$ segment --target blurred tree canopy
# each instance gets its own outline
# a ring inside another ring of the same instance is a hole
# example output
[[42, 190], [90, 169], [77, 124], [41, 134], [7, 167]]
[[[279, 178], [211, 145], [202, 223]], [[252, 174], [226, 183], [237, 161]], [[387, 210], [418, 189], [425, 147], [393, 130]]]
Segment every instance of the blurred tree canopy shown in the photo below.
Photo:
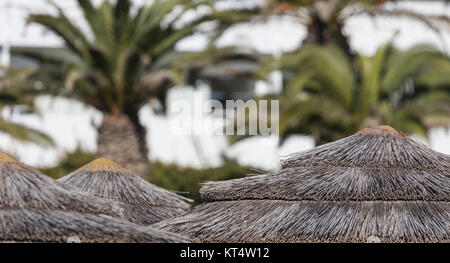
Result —
[[[228, 56], [233, 50], [229, 48], [217, 49], [209, 45], [207, 50], [194, 54], [181, 54], [174, 52], [175, 46], [181, 39], [208, 28], [213, 43], [228, 28], [236, 23], [278, 15], [293, 17], [308, 29], [307, 37], [296, 51], [285, 55], [279, 60], [269, 62], [261, 68], [261, 75], [265, 78], [270, 71], [281, 69], [287, 82], [282, 94], [268, 97], [280, 100], [280, 131], [283, 139], [293, 133], [311, 134], [319, 145], [349, 135], [366, 126], [386, 124], [405, 132], [426, 136], [429, 128], [449, 125], [449, 58], [430, 46], [417, 46], [404, 51], [396, 50], [391, 44], [383, 45], [374, 56], [363, 56], [351, 50], [344, 28], [345, 20], [356, 15], [409, 17], [422, 22], [438, 33], [441, 25], [448, 26], [450, 22], [449, 16], [425, 15], [402, 8], [390, 8], [383, 4], [396, 1], [348, 0], [313, 1], [305, 0], [268, 0], [264, 8], [215, 10], [213, 1], [175, 0], [155, 1], [133, 9], [132, 1], [123, 0], [111, 1], [104, 0], [97, 6], [86, 0], [78, 0], [88, 27], [87, 33], [66, 16], [56, 4], [57, 15], [35, 14], [29, 17], [28, 22], [41, 24], [61, 37], [65, 42], [70, 55], [66, 56], [50, 53], [23, 51], [23, 54], [45, 63], [48, 74], [39, 75], [65, 84], [63, 89], [55, 85], [45, 85], [43, 92], [73, 97], [95, 107], [104, 113], [103, 122], [99, 129], [98, 145], [99, 155], [108, 157], [144, 176], [148, 173], [145, 132], [137, 115], [138, 110], [151, 99], [159, 99], [163, 109], [167, 89], [175, 83], [187, 82], [193, 83], [201, 69], [239, 56]], [[208, 12], [186, 20], [182, 19], [185, 14], [195, 11], [199, 8], [208, 8]]]
[[340, 47], [348, 55], [354, 54], [349, 44], [348, 36], [345, 32], [344, 27], [345, 20], [353, 16], [364, 14], [371, 16], [407, 17], [421, 22], [425, 24], [430, 28], [438, 33], [440, 32], [440, 25], [450, 26], [450, 17], [443, 15], [425, 15], [397, 5], [397, 8], [390, 8], [385, 4], [400, 2], [393, 0], [268, 0], [265, 9], [264, 16], [275, 15], [287, 15], [307, 27], [307, 35], [303, 42], [304, 44], [333, 45]]
[[[350, 135], [364, 127], [386, 124], [408, 134], [416, 134], [426, 137], [429, 127], [450, 127], [450, 61], [447, 56], [433, 47], [425, 45], [418, 45], [403, 51], [398, 50], [388, 43], [378, 49], [375, 55], [371, 56], [358, 55], [353, 58], [348, 57], [342, 49], [331, 46], [321, 47], [308, 44], [297, 52], [283, 56], [280, 61], [274, 62], [279, 69], [283, 71], [288, 80], [282, 95], [275, 97], [280, 100], [280, 133], [283, 139], [292, 134], [311, 134], [318, 145], [339, 139]], [[273, 64], [269, 63], [261, 72], [263, 76], [272, 69]]]
[[[33, 75], [36, 74], [36, 70], [25, 68], [20, 69], [6, 68], [0, 68], [0, 111], [1, 113], [6, 109], [13, 111], [15, 107], [19, 106], [23, 108], [19, 111], [22, 113], [38, 113], [34, 105], [33, 98], [35, 83], [32, 79]], [[9, 135], [14, 139], [25, 142], [37, 143], [46, 146], [53, 146], [54, 142], [49, 136], [42, 132], [14, 122], [5, 119], [2, 114], [0, 116], [0, 131]]]
[[[58, 15], [34, 14], [28, 18], [28, 23], [39, 23], [62, 38], [71, 56], [58, 56], [51, 54], [25, 52], [21, 54], [43, 61], [59, 64], [64, 76], [64, 89], [53, 90], [55, 94], [74, 97], [96, 108], [105, 114], [98, 135], [98, 155], [110, 158], [140, 174], [147, 174], [148, 152], [144, 127], [139, 123], [138, 110], [153, 98], [157, 98], [164, 104], [167, 88], [177, 82], [177, 75], [168, 65], [168, 55], [173, 52], [178, 41], [200, 30], [200, 26], [207, 22], [215, 22], [213, 38], [233, 23], [247, 19], [254, 14], [254, 10], [215, 10], [213, 2], [209, 1], [178, 0], [156, 1], [140, 6], [135, 11], [131, 0], [103, 1], [97, 7], [89, 0], [77, 0], [88, 26], [88, 32], [83, 31], [75, 22], [69, 19], [61, 8], [54, 4]], [[184, 18], [184, 14], [195, 12], [200, 7], [207, 8], [209, 12], [189, 19]], [[170, 58], [177, 60], [176, 56]]]

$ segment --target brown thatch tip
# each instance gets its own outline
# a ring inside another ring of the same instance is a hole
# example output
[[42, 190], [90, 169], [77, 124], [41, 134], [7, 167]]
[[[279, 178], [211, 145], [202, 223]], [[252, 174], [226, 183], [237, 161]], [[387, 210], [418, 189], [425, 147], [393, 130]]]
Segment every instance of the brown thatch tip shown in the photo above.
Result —
[[11, 162], [17, 162], [17, 161], [5, 153], [1, 152], [0, 153], [0, 163]]
[[122, 167], [116, 163], [106, 158], [101, 157], [103, 158], [98, 158], [93, 161], [92, 161], [78, 169], [76, 170], [79, 171], [90, 171], [94, 172], [99, 171], [123, 172], [130, 172], [130, 171]]
[[13, 170], [19, 171], [23, 169], [26, 174], [28, 172], [33, 173], [39, 173], [39, 171], [34, 168], [16, 160], [7, 154], [2, 152], [0, 152], [0, 169]]
[[123, 216], [121, 208], [116, 204], [97, 198], [93, 198], [85, 194], [79, 193], [73, 189], [64, 185], [41, 173], [37, 170], [25, 164], [16, 161], [7, 155], [2, 154], [0, 164], [0, 209], [10, 208], [11, 209], [20, 209], [25, 208], [29, 209], [56, 210], [60, 210], [83, 213], [102, 214], [113, 216], [121, 218]]
[[395, 137], [400, 138], [404, 138], [404, 139], [408, 138], [390, 126], [386, 125], [382, 125], [374, 128], [373, 127], [369, 128], [366, 128], [358, 132], [359, 134], [363, 134], [382, 135], [386, 135]]
[[0, 152], [0, 168], [4, 168], [6, 167], [10, 168], [15, 167], [12, 169], [19, 170], [30, 170], [34, 168], [29, 167], [24, 164], [17, 161], [7, 154], [2, 152]]
[[444, 154], [433, 150], [427, 146], [406, 136], [389, 126], [381, 126], [374, 128], [366, 128], [352, 135], [333, 142], [327, 143], [306, 151], [292, 154], [286, 158], [281, 160], [282, 167], [328, 166], [351, 167], [365, 167], [404, 168], [412, 170], [441, 171], [448, 171], [450, 168], [450, 156]]
[[148, 225], [183, 214], [190, 209], [189, 203], [191, 200], [183, 197], [152, 184], [135, 175], [130, 171], [122, 167], [110, 160], [104, 158], [100, 158], [93, 161], [64, 177], [58, 180], [64, 184], [79, 191], [86, 193], [92, 196], [119, 203], [124, 212], [124, 219], [132, 223], [144, 225]]

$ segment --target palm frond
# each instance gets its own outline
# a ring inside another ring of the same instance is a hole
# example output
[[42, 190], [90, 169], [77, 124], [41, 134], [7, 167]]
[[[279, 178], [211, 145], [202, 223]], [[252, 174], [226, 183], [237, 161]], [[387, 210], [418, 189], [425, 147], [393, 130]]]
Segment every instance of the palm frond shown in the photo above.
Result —
[[23, 125], [4, 120], [4, 119], [0, 118], [0, 131], [1, 131], [11, 136], [11, 137], [20, 141], [27, 142], [37, 143], [41, 145], [48, 146], [54, 146], [54, 142], [49, 136], [42, 132], [30, 128]]
[[[61, 65], [62, 72], [66, 75], [64, 79], [68, 88], [59, 94], [70, 95], [76, 97], [87, 96], [83, 101], [89, 102], [94, 106], [106, 111], [129, 111], [130, 105], [141, 105], [143, 101], [147, 101], [150, 95], [147, 87], [141, 87], [143, 77], [155, 71], [168, 67], [167, 63], [163, 62], [167, 54], [173, 51], [176, 44], [182, 39], [196, 32], [199, 25], [205, 22], [218, 20], [223, 14], [213, 9], [213, 4], [209, 1], [186, 1], [182, 0], [154, 1], [139, 7], [135, 11], [132, 7], [132, 1], [126, 0], [110, 1], [104, 0], [96, 7], [88, 0], [77, 0], [82, 11], [90, 32], [83, 32], [75, 25], [69, 21], [63, 11], [55, 5], [59, 12], [57, 16], [35, 14], [29, 17], [28, 22], [34, 22], [42, 25], [61, 36], [71, 51], [76, 55], [77, 59], [57, 58], [53, 57], [49, 59], [41, 55], [28, 54], [41, 61]], [[183, 18], [184, 14], [202, 6], [208, 6], [212, 11], [207, 14], [186, 22]], [[172, 15], [174, 8], [182, 10], [179, 14]]]
[[386, 63], [387, 72], [383, 78], [381, 85], [382, 85], [382, 91], [391, 92], [399, 88], [406, 77], [414, 77], [421, 73], [421, 70], [425, 67], [436, 58], [442, 54], [432, 46], [428, 45], [417, 45], [405, 51], [399, 51], [392, 55]]
[[347, 106], [352, 104], [352, 100], [355, 84], [354, 82], [353, 69], [346, 56], [336, 48], [332, 47], [327, 47], [323, 48], [314, 46], [305, 46], [295, 55], [287, 54], [279, 63], [279, 67], [282, 69], [293, 69], [293, 71], [301, 72], [308, 71], [311, 75], [309, 79], [312, 82], [320, 83], [320, 85], [310, 85], [309, 88], [316, 89], [323, 94], [327, 93], [331, 96], [335, 96], [341, 99], [342, 103]]
[[[366, 126], [386, 124], [410, 134], [414, 133], [426, 138], [428, 130], [433, 127], [441, 126], [450, 127], [450, 85], [449, 81], [450, 71], [450, 59], [430, 45], [419, 45], [403, 51], [397, 50], [389, 43], [379, 48], [374, 56], [356, 56], [353, 60], [349, 60], [338, 52], [326, 47], [305, 47], [299, 51], [282, 58], [279, 63], [289, 81], [279, 99], [280, 103], [280, 133], [283, 139], [290, 134], [303, 133], [311, 134], [318, 144], [345, 137]], [[348, 89], [349, 104], [342, 103], [344, 88]]]
[[27, 24], [32, 23], [38, 23], [50, 29], [63, 39], [68, 47], [76, 54], [80, 57], [84, 57], [87, 55], [86, 50], [86, 46], [88, 42], [86, 38], [79, 28], [70, 22], [70, 20], [66, 17], [62, 11], [60, 11], [58, 16], [56, 17], [48, 15], [38, 14], [34, 14], [29, 16], [27, 20]]

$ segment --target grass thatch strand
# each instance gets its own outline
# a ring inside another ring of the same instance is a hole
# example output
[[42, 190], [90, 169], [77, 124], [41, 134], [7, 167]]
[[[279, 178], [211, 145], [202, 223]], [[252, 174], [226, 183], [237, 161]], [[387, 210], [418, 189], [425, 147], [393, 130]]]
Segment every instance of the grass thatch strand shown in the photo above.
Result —
[[360, 201], [340, 202], [263, 200], [242, 200], [207, 203], [194, 208], [192, 212], [186, 215], [157, 223], [154, 226], [168, 231], [185, 234], [200, 242], [367, 242], [376, 237], [382, 242], [450, 242], [450, 204], [446, 202], [402, 201]]
[[298, 167], [286, 168], [273, 173], [220, 182], [207, 182], [200, 190], [201, 196], [204, 201], [256, 199], [301, 200], [328, 200], [332, 201], [353, 200], [416, 200], [439, 201], [450, 201], [450, 171], [446, 173], [442, 171], [431, 172], [423, 170], [417, 170], [401, 168], [377, 168], [322, 166], [313, 166], [309, 167]]
[[294, 154], [282, 161], [282, 167], [311, 166], [319, 165], [324, 166], [328, 165], [344, 167], [372, 167], [403, 168], [419, 170], [436, 171], [443, 171], [448, 172], [450, 169], [450, 156], [434, 151], [423, 144], [412, 140], [395, 131], [389, 130], [385, 128], [368, 128], [348, 137], [326, 144], [322, 145], [311, 150]]
[[85, 192], [93, 196], [118, 202], [124, 210], [124, 219], [130, 222], [146, 225], [152, 224], [159, 221], [177, 216], [187, 212], [190, 207], [188, 199], [177, 195], [164, 189], [151, 184], [111, 161], [103, 158], [101, 158], [92, 162], [59, 180], [61, 182], [80, 191]]
[[278, 172], [222, 182], [208, 182], [200, 190], [203, 200], [212, 202], [197, 207], [191, 212], [181, 217], [164, 221], [154, 225], [163, 229], [185, 234], [199, 241], [216, 242], [372, 242], [376, 241], [387, 242], [450, 242], [450, 156], [433, 151], [424, 145], [413, 141], [388, 126], [363, 130], [356, 134], [302, 153], [294, 154], [283, 163], [283, 168]]
[[188, 239], [182, 236], [157, 229], [130, 224], [111, 217], [77, 213], [55, 210], [5, 209], [0, 209], [0, 242], [69, 242], [72, 240], [78, 240], [84, 243], [89, 242], [112, 243], [123, 242], [172, 243], [189, 242]]
[[21, 208], [44, 209], [54, 209], [86, 213], [111, 215], [119, 218], [123, 217], [123, 212], [118, 203], [108, 202], [99, 198], [93, 198], [85, 194], [79, 193], [32, 168], [16, 161], [0, 162], [0, 209], [7, 208], [11, 208], [16, 209]]
[[365, 129], [354, 135], [300, 154], [295, 154], [284, 163], [284, 168], [274, 173], [221, 182], [206, 183], [200, 190], [203, 200], [207, 201], [249, 199], [308, 200], [328, 200], [332, 201], [351, 200], [411, 200], [450, 201], [450, 156], [433, 151], [424, 145], [415, 142], [392, 129], [384, 126], [380, 128], [371, 128]]
[[[66, 242], [70, 240], [80, 240], [80, 242], [183, 242], [188, 240], [184, 237], [151, 228], [146, 228], [119, 220], [124, 216], [118, 202], [108, 201], [80, 193], [42, 174], [30, 167], [16, 161], [5, 154], [0, 153], [0, 242]], [[117, 217], [115, 218], [106, 215]]]

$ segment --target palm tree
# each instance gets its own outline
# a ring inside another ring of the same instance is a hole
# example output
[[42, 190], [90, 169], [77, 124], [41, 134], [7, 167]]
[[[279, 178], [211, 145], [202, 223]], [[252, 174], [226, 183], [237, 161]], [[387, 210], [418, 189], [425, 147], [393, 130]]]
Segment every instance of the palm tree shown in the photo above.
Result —
[[385, 16], [408, 17], [424, 23], [430, 28], [439, 33], [439, 25], [450, 25], [450, 19], [448, 16], [434, 15], [425, 15], [403, 8], [395, 8], [397, 9], [386, 8], [385, 2], [397, 2], [393, 0], [297, 0], [268, 0], [265, 10], [266, 16], [271, 14], [280, 15], [287, 15], [306, 26], [308, 32], [306, 37], [302, 42], [306, 44], [317, 44], [321, 45], [332, 44], [341, 47], [347, 55], [353, 55], [349, 44], [348, 37], [345, 33], [344, 26], [346, 20], [353, 16], [361, 14], [366, 14], [370, 16]]
[[[278, 64], [289, 80], [280, 98], [280, 133], [283, 139], [292, 134], [311, 134], [318, 145], [350, 135], [364, 127], [386, 124], [409, 134], [416, 134], [426, 137], [429, 128], [440, 126], [450, 127], [450, 61], [448, 57], [430, 46], [419, 45], [403, 51], [396, 50], [391, 44], [383, 45], [372, 57], [360, 55], [350, 59], [341, 49], [334, 47], [305, 46], [297, 53], [284, 56]], [[262, 71], [267, 72], [269, 67]]]
[[[5, 68], [0, 68], [0, 112], [3, 113], [5, 109], [13, 110], [13, 106], [22, 106], [22, 111], [29, 113], [36, 113], [36, 110], [33, 104], [33, 100], [32, 91], [34, 82], [30, 78], [35, 72], [34, 70], [26, 68], [19, 69]], [[53, 146], [53, 141], [49, 136], [44, 133], [17, 123], [12, 122], [4, 118], [2, 113], [0, 116], [0, 131], [7, 134], [18, 141], [35, 143], [47, 146]]]
[[[98, 155], [110, 158], [144, 176], [148, 175], [148, 152], [144, 127], [139, 123], [138, 110], [152, 98], [163, 98], [169, 83], [177, 80], [177, 75], [166, 67], [168, 54], [172, 52], [176, 43], [195, 32], [203, 22], [221, 20], [217, 27], [222, 31], [234, 22], [244, 19], [249, 16], [244, 12], [239, 14], [231, 10], [215, 11], [207, 1], [189, 1], [183, 0], [153, 1], [150, 5], [138, 7], [135, 11], [130, 0], [119, 0], [112, 2], [105, 0], [96, 8], [89, 0], [77, 0], [88, 26], [90, 32], [84, 32], [75, 24], [55, 5], [59, 12], [57, 16], [39, 14], [31, 15], [27, 21], [41, 24], [61, 37], [72, 55], [64, 58], [65, 68], [67, 72], [65, 82], [65, 95], [75, 97], [103, 112], [103, 120], [98, 132]], [[200, 6], [210, 7], [210, 13], [187, 21], [181, 21], [186, 12], [194, 10]]]

